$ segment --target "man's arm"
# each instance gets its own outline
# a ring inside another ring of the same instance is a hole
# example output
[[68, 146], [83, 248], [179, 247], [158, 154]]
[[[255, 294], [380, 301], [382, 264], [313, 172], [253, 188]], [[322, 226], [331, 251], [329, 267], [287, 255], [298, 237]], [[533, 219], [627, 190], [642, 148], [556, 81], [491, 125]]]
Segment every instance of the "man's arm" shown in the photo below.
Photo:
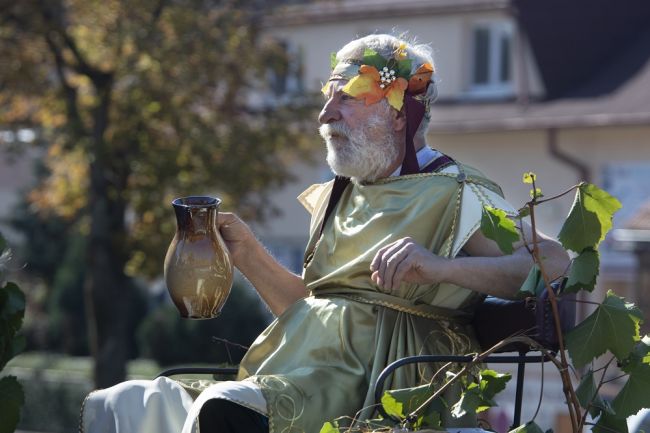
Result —
[[256, 238], [248, 226], [234, 214], [219, 212], [218, 224], [220, 232], [230, 252], [234, 264], [252, 284], [269, 307], [275, 316], [280, 315], [293, 303], [306, 296], [307, 290], [301, 277], [292, 273], [276, 261]]
[[[532, 228], [524, 223], [522, 227], [524, 235], [522, 240], [513, 245], [515, 251], [510, 255], [503, 255], [495, 242], [485, 237], [480, 230], [473, 234], [463, 248], [470, 256], [449, 259], [437, 256], [419, 245], [409, 238], [401, 239], [379, 250], [371, 265], [372, 278], [375, 283], [386, 289], [395, 289], [403, 282], [413, 282], [421, 284], [432, 284], [446, 282], [487, 294], [503, 298], [515, 298], [518, 290], [528, 274], [533, 263], [532, 257], [527, 250], [523, 240], [532, 250]], [[544, 261], [544, 267], [550, 279], [554, 279], [564, 274], [569, 264], [569, 256], [559, 243], [538, 231], [538, 246], [540, 254]]]

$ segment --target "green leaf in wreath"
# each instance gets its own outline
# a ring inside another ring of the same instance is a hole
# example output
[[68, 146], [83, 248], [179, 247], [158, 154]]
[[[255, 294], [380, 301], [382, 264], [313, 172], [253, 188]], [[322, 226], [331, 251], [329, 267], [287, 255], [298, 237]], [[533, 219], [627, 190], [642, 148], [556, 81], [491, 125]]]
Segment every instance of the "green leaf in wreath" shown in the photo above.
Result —
[[567, 282], [563, 291], [566, 293], [575, 293], [582, 289], [586, 290], [590, 292], [594, 289], [597, 277], [599, 273], [599, 252], [587, 247], [573, 261], [570, 269]]
[[488, 238], [495, 241], [498, 245], [501, 251], [507, 254], [512, 254], [513, 250], [513, 242], [519, 241], [519, 234], [513, 220], [511, 220], [503, 210], [489, 206], [484, 206], [482, 211], [481, 228], [482, 233]]
[[640, 340], [639, 328], [642, 317], [641, 311], [632, 303], [626, 303], [624, 299], [617, 296], [610, 290], [602, 304], [588, 317], [566, 335], [566, 345], [575, 367], [581, 368], [593, 359], [609, 350], [621, 361], [627, 358], [634, 347], [635, 343]]
[[410, 78], [411, 74], [412, 63], [411, 59], [402, 59], [404, 60], [399, 60], [397, 63], [397, 68], [396, 75], [400, 77], [404, 78], [408, 80]]
[[627, 425], [626, 418], [622, 417], [618, 415], [612, 415], [604, 411], [591, 431], [594, 433], [629, 433]]
[[485, 369], [480, 372], [478, 383], [471, 383], [463, 393], [459, 401], [453, 405], [451, 413], [453, 417], [459, 418], [468, 413], [478, 413], [497, 405], [493, 399], [495, 395], [505, 389], [506, 383], [511, 379], [511, 375], [507, 373], [501, 374], [493, 370]]
[[1, 233], [0, 234], [0, 254], [2, 254], [6, 247], [6, 241], [4, 237], [3, 237]]
[[367, 65], [375, 67], [379, 72], [383, 67], [387, 65], [387, 60], [374, 50], [367, 47], [364, 51], [363, 63]]
[[619, 417], [626, 417], [636, 413], [642, 408], [650, 408], [650, 336], [645, 336], [641, 341], [637, 343], [629, 358], [622, 363], [622, 369], [629, 374], [627, 381], [612, 403], [613, 408]]
[[514, 429], [515, 430], [511, 430], [507, 433], [544, 433], [544, 431], [533, 421], [529, 421], [529, 422]]
[[597, 392], [597, 388], [591, 368], [582, 378], [580, 383], [576, 391], [576, 395], [582, 407], [586, 409], [589, 408], [589, 412], [592, 418], [597, 418], [602, 411], [606, 411], [611, 414], [614, 414], [614, 412], [609, 404], [604, 401]]
[[520, 293], [525, 296], [536, 296], [540, 295], [545, 287], [545, 285], [540, 269], [536, 263], [531, 268], [528, 275], [526, 279], [519, 290], [519, 294]]
[[0, 433], [9, 433], [14, 431], [20, 418], [20, 412], [24, 402], [24, 392], [22, 387], [14, 376], [7, 376], [0, 379]]
[[404, 420], [405, 416], [403, 409], [403, 404], [395, 399], [389, 392], [385, 392], [381, 399], [381, 403], [386, 413], [392, 416], [397, 417]]
[[336, 52], [332, 52], [330, 55], [330, 66], [332, 70], [336, 67], [337, 63], [336, 56]]
[[565, 248], [579, 253], [587, 248], [595, 249], [611, 228], [614, 213], [621, 208], [620, 202], [608, 193], [592, 184], [582, 183], [576, 193], [573, 205], [558, 236], [559, 240]]

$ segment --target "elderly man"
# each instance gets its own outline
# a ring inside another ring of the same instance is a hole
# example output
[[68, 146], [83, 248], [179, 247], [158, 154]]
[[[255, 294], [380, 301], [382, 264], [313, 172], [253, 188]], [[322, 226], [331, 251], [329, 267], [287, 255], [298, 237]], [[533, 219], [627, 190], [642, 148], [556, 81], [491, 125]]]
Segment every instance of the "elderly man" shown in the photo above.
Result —
[[[183, 432], [195, 431], [199, 424], [202, 432], [318, 432], [324, 421], [346, 415], [363, 419], [374, 416], [373, 398], [368, 389], [385, 365], [401, 357], [422, 353], [467, 353], [479, 350], [467, 318], [487, 294], [507, 298], [514, 296], [533, 264], [523, 243], [516, 244], [514, 254], [506, 256], [478, 230], [483, 204], [513, 210], [502, 198], [499, 187], [476, 171], [426, 146], [425, 135], [429, 105], [436, 97], [433, 62], [427, 46], [413, 45], [389, 35], [371, 35], [348, 43], [336, 54], [331, 75], [323, 90], [325, 104], [319, 116], [320, 132], [326, 143], [328, 164], [337, 176], [333, 182], [312, 186], [299, 198], [313, 216], [302, 276], [294, 275], [277, 263], [236, 215], [224, 213], [219, 216], [219, 227], [236, 265], [258, 291], [277, 318], [256, 340], [241, 363], [238, 381], [217, 383], [204, 389], [195, 401], [175, 382], [163, 378], [151, 383], [126, 383], [88, 396], [83, 417], [87, 432], [114, 419], [131, 431], [172, 431], [184, 425]], [[560, 276], [568, 264], [568, 255], [557, 243], [539, 232], [540, 246], [550, 275]], [[388, 387], [396, 388], [413, 387], [428, 379], [415, 369], [398, 370]], [[524, 239], [532, 239], [530, 226], [523, 225]]]

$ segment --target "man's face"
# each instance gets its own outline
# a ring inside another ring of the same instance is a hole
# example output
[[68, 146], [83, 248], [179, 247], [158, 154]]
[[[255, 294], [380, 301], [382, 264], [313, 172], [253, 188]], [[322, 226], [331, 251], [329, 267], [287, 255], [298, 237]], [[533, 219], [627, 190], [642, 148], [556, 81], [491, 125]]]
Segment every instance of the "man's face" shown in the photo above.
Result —
[[400, 151], [394, 124], [396, 112], [384, 101], [366, 106], [363, 100], [354, 98], [341, 91], [346, 81], [338, 80], [331, 82], [326, 95], [326, 102], [319, 116], [320, 127], [319, 131], [327, 145], [327, 161], [334, 173], [351, 178], [358, 182], [368, 182], [389, 175], [396, 166]]

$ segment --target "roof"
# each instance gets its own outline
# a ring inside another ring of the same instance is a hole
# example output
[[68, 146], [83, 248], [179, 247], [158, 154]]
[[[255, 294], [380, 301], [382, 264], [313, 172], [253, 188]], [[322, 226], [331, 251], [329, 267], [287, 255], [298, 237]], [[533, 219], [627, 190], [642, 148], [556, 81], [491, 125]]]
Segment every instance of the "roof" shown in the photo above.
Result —
[[[611, 93], [592, 97], [570, 97], [544, 101], [537, 101], [524, 105], [514, 101], [496, 102], [460, 102], [442, 101], [432, 106], [432, 117], [429, 128], [434, 132], [471, 132], [505, 130], [520, 130], [533, 129], [627, 125], [650, 125], [650, 52], [646, 56], [645, 64], [631, 77]], [[594, 81], [606, 79], [608, 72], [608, 67], [602, 70], [602, 77], [595, 77]], [[650, 41], [645, 48], [650, 51]], [[615, 62], [611, 68], [617, 68]]]
[[[648, 54], [647, 33], [650, 16], [650, 3], [646, 0], [627, 0], [623, 2], [612, 0], [512, 0], [518, 22], [525, 33], [532, 49], [549, 99], [572, 97], [588, 97], [611, 92], [621, 83], [625, 82], [646, 59]], [[612, 63], [619, 67], [610, 69], [605, 80], [596, 81], [592, 78]], [[642, 47], [638, 42], [640, 37], [646, 39], [646, 46]], [[634, 51], [640, 50], [645, 55], [635, 56]]]
[[328, 1], [318, 1], [306, 4], [292, 5], [281, 8], [270, 17], [265, 18], [264, 25], [270, 27], [289, 25], [309, 24], [371, 19], [376, 18], [415, 16], [423, 14], [442, 14], [510, 9], [511, 0], [371, 0], [330, 0]]
[[[484, 131], [627, 125], [650, 125], [650, 26], [639, 31], [636, 18], [628, 22], [620, 22], [622, 16], [637, 15], [650, 22], [650, 2], [629, 1], [624, 8], [604, 8], [605, 12], [611, 9], [626, 9], [625, 15], [612, 12], [612, 24], [601, 26], [597, 22], [601, 17], [600, 12], [595, 18], [587, 11], [586, 2], [613, 4], [610, 0], [572, 0], [549, 10], [563, 18], [558, 25], [551, 13], [538, 11], [540, 4], [557, 3], [561, 0], [530, 1], [522, 0], [514, 3], [526, 6], [519, 11], [521, 23], [529, 37], [532, 50], [547, 92], [545, 99], [522, 104], [513, 100], [497, 102], [455, 101], [441, 101], [433, 106], [430, 130], [436, 132], [473, 132]], [[574, 2], [581, 5], [585, 16], [579, 18]], [[528, 16], [538, 12], [535, 20]], [[582, 31], [587, 37], [575, 36]], [[581, 55], [575, 53], [581, 49], [586, 52]], [[565, 22], [569, 22], [574, 27], [569, 29]], [[558, 9], [567, 13], [557, 14]]]

